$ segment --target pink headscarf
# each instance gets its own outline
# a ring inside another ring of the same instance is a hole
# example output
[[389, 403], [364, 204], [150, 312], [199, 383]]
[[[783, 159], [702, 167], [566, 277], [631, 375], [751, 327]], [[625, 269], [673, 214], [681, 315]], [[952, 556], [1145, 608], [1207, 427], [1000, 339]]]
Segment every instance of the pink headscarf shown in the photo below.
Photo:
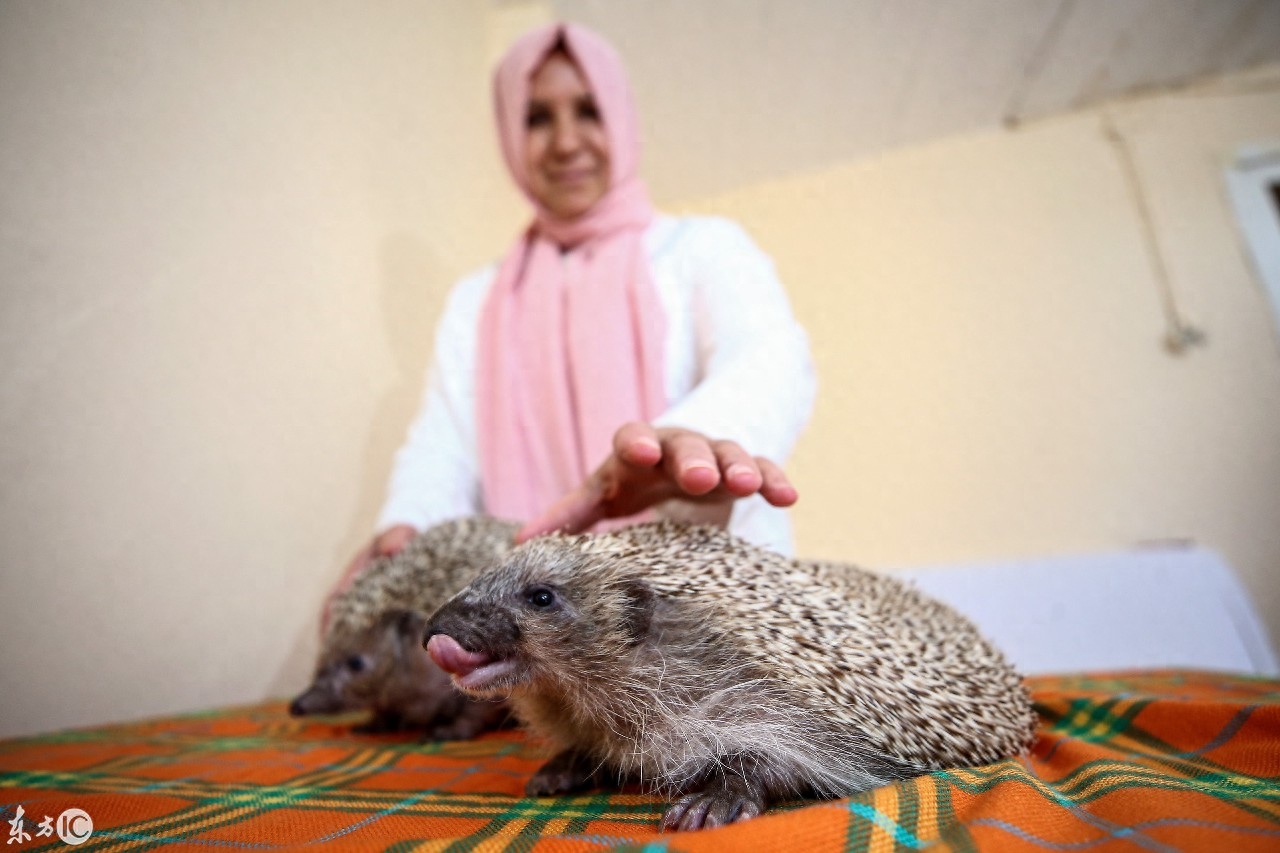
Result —
[[[666, 408], [662, 363], [663, 315], [644, 250], [643, 235], [654, 214], [638, 172], [638, 122], [621, 59], [604, 39], [575, 24], [553, 24], [529, 32], [512, 46], [495, 71], [495, 111], [500, 144], [509, 172], [535, 208], [535, 220], [505, 257], [486, 303], [479, 328], [477, 409], [482, 488], [487, 513], [528, 521], [584, 480], [611, 452], [613, 432], [628, 420], [652, 420]], [[583, 74], [600, 111], [609, 147], [611, 186], [590, 210], [574, 220], [558, 219], [531, 195], [524, 159], [527, 105], [532, 75], [558, 43], [562, 43]]]

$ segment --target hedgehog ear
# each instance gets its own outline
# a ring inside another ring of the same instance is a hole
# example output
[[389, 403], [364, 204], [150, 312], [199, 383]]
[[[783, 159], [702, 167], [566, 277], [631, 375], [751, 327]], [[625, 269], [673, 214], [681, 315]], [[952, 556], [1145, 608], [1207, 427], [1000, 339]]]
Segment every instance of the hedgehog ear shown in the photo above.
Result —
[[634, 645], [640, 643], [648, 634], [656, 600], [654, 592], [648, 585], [638, 580], [625, 583], [624, 590], [627, 600], [627, 611], [624, 618], [626, 630]]
[[403, 636], [415, 639], [420, 639], [426, 628], [426, 616], [421, 611], [409, 609], [394, 609], [386, 612], [382, 617], [381, 622], [387, 628]]

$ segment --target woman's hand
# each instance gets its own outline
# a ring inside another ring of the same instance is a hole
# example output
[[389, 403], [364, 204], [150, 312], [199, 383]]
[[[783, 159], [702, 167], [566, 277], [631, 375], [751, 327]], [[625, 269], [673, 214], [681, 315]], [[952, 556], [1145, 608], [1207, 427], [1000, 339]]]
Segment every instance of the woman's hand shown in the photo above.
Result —
[[632, 421], [615, 432], [612, 455], [580, 486], [558, 501], [540, 517], [527, 523], [518, 533], [516, 542], [554, 531], [578, 533], [605, 519], [629, 516], [666, 501], [674, 500], [695, 505], [674, 513], [686, 518], [727, 523], [733, 500], [759, 493], [771, 504], [781, 507], [793, 505], [799, 496], [780, 467], [764, 457], [753, 457], [735, 442], [710, 439], [700, 433], [680, 428], [655, 428], [645, 423]]
[[350, 587], [356, 577], [376, 558], [390, 556], [401, 550], [418, 533], [413, 526], [400, 524], [390, 527], [357, 552], [346, 567], [338, 583], [328, 595], [324, 606], [321, 623], [322, 635], [328, 626], [330, 606], [334, 598]]
[[373, 559], [397, 554], [417, 533], [416, 529], [409, 525], [402, 524], [390, 527], [375, 538], [358, 552], [347, 565], [341, 578], [332, 595], [343, 592]]
[[370, 549], [371, 557], [384, 557], [394, 555], [404, 548], [417, 534], [417, 530], [409, 525], [401, 524], [390, 527], [374, 539]]

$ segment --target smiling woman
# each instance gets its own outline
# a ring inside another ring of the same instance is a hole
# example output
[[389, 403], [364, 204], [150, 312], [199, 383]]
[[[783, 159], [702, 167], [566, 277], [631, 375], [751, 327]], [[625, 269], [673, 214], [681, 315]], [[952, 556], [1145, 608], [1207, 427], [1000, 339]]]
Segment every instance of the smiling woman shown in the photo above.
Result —
[[609, 145], [599, 110], [582, 74], [561, 45], [546, 60], [532, 77], [526, 122], [525, 159], [530, 191], [541, 204], [560, 218], [573, 219], [585, 213], [604, 196], [609, 184]]
[[792, 547], [786, 508], [798, 498], [781, 467], [813, 408], [814, 380], [808, 346], [768, 257], [733, 222], [705, 217], [668, 217], [654, 211], [639, 173], [639, 131], [631, 91], [620, 59], [608, 42], [575, 24], [553, 24], [528, 33], [513, 45], [494, 72], [494, 101], [498, 138], [508, 172], [533, 207], [534, 220], [500, 263], [461, 280], [452, 293], [436, 335], [436, 359], [420, 410], [395, 465], [377, 536], [350, 564], [346, 583], [373, 557], [395, 553], [418, 531], [449, 518], [480, 513], [522, 521], [521, 540], [556, 529], [575, 531], [626, 524], [656, 514], [719, 524], [756, 543], [785, 553]]

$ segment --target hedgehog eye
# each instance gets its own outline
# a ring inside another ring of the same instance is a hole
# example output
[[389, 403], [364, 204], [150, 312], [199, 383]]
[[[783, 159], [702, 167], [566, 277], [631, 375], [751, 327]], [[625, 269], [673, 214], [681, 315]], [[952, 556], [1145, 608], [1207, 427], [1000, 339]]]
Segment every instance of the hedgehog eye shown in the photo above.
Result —
[[346, 664], [347, 668], [353, 672], [362, 672], [366, 667], [366, 662], [363, 656], [359, 655], [352, 655], [347, 659]]
[[540, 609], [545, 609], [551, 607], [556, 602], [556, 597], [553, 591], [545, 587], [534, 587], [526, 592], [527, 601], [533, 606]]

